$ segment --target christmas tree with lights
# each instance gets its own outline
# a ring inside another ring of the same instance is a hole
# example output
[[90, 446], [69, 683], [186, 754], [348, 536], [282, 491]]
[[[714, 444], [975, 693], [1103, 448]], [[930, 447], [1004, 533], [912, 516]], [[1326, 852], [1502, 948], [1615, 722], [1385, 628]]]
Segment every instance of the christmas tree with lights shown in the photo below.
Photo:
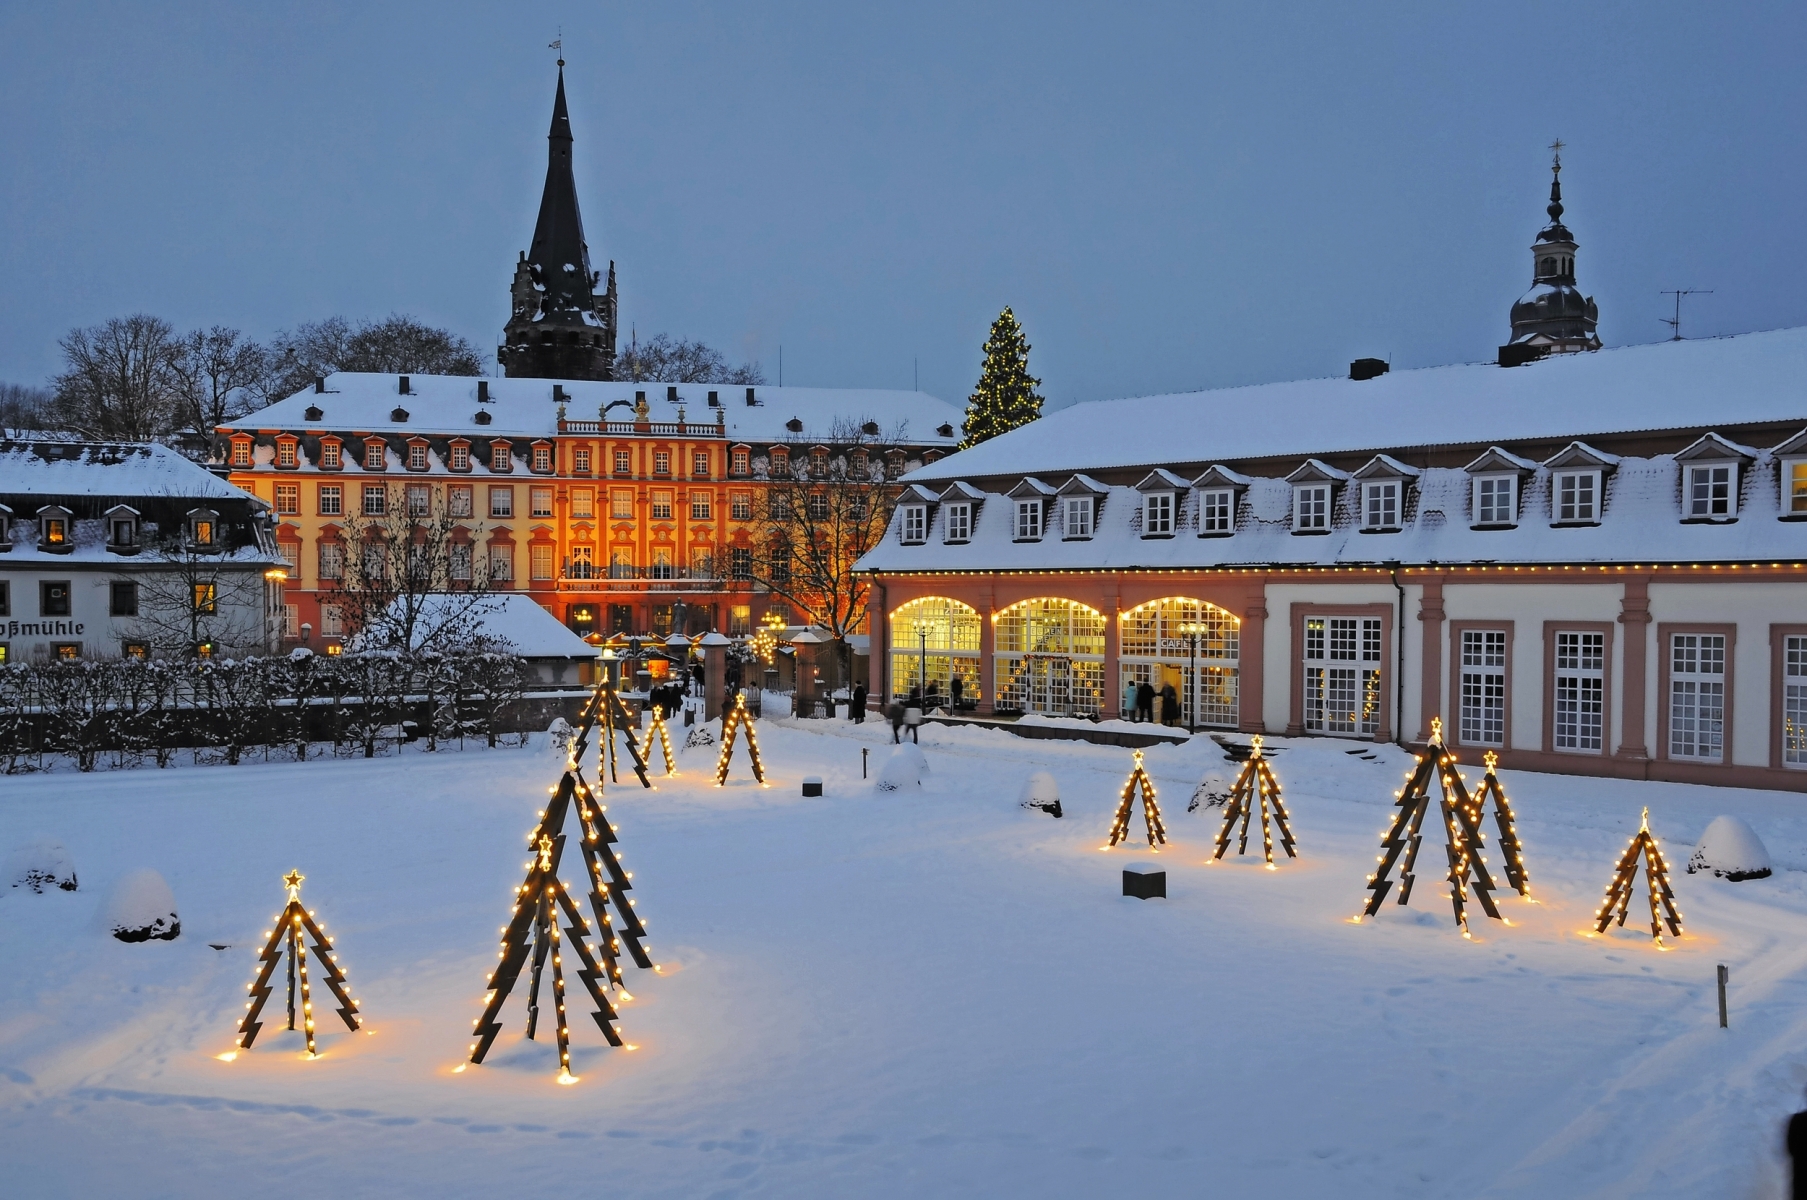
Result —
[[1682, 935], [1682, 919], [1674, 901], [1674, 894], [1669, 882], [1667, 863], [1648, 825], [1648, 808], [1644, 807], [1640, 828], [1621, 857], [1597, 914], [1596, 933], [1604, 933], [1615, 920], [1622, 928], [1625, 922], [1640, 863], [1644, 867], [1648, 884], [1651, 934], [1654, 940], [1661, 946], [1664, 924], [1676, 938]]
[[1134, 750], [1134, 767], [1121, 792], [1119, 805], [1115, 813], [1108, 844], [1111, 848], [1126, 839], [1134, 803], [1139, 793], [1142, 802], [1148, 843], [1152, 847], [1166, 842], [1165, 831], [1152, 782], [1144, 767], [1142, 750]]
[[259, 959], [261, 970], [248, 989], [252, 997], [238, 1031], [238, 1049], [249, 1050], [263, 1025], [258, 1019], [274, 988], [270, 980], [279, 961], [287, 958], [287, 1029], [295, 1030], [300, 1019], [309, 1057], [317, 1055], [306, 937], [312, 937], [311, 950], [318, 960], [323, 981], [339, 1003], [338, 1015], [353, 1033], [361, 1026], [356, 1002], [346, 991], [346, 978], [331, 950], [332, 943], [299, 899], [300, 886], [305, 877], [297, 869], [282, 878], [287, 889], [288, 904], [278, 916]]
[[[618, 833], [581, 770], [591, 733], [599, 723], [627, 726], [626, 713], [606, 680], [592, 695], [570, 747], [565, 770], [527, 843], [531, 857], [508, 924], [503, 928], [498, 965], [488, 979], [484, 1011], [475, 1024], [469, 1062], [480, 1065], [500, 1031], [499, 1012], [530, 961], [527, 1038], [536, 1039], [543, 976], [549, 965], [560, 1063], [559, 1083], [571, 1083], [563, 953], [574, 952], [581, 966], [576, 972], [596, 1009], [592, 1015], [610, 1046], [625, 1045], [614, 1024], [620, 1017], [603, 989], [612, 985], [621, 999], [632, 999], [624, 989], [619, 960], [623, 948], [639, 968], [654, 968], [645, 946], [646, 929], [627, 893], [633, 886], [614, 849]], [[571, 897], [559, 873], [567, 840], [565, 828], [572, 810], [577, 812], [581, 838], [579, 845], [589, 878], [588, 900], [594, 927]], [[644, 783], [644, 769], [630, 734], [629, 747]]]
[[1006, 307], [992, 325], [985, 347], [985, 360], [980, 381], [969, 399], [966, 418], [962, 426], [965, 436], [960, 445], [962, 449], [981, 443], [1039, 418], [1044, 400], [1035, 390], [1042, 382], [1028, 374], [1028, 353], [1030, 346], [1011, 309]]
[[[1431, 739], [1402, 790], [1395, 795], [1398, 812], [1383, 838], [1380, 865], [1365, 885], [1372, 894], [1357, 921], [1376, 914], [1394, 883], [1386, 877], [1398, 865], [1400, 886], [1397, 903], [1408, 904], [1414, 881], [1414, 867], [1423, 837], [1421, 827], [1430, 809], [1432, 779], [1436, 779], [1442, 795], [1437, 804], [1445, 835], [1449, 890], [1455, 920], [1465, 938], [1471, 936], [1467, 918], [1466, 899], [1470, 886], [1486, 916], [1504, 921], [1490, 893], [1498, 887], [1481, 856], [1484, 840], [1479, 827], [1482, 796], [1471, 797], [1443, 739], [1441, 718], [1433, 718]], [[1513, 885], [1524, 894], [1528, 885], [1516, 855], [1516, 835], [1507, 859], [1515, 862]], [[1501, 823], [1502, 830], [1512, 829], [1511, 812], [1504, 808]], [[1500, 805], [1505, 799], [1495, 779], [1492, 793]]]
[[1298, 858], [1280, 788], [1262, 752], [1263, 739], [1257, 734], [1252, 740], [1251, 753], [1230, 792], [1223, 824], [1217, 839], [1213, 861], [1221, 859], [1227, 850], [1235, 825], [1240, 817], [1241, 828], [1237, 854], [1246, 854], [1252, 816], [1258, 805], [1265, 863], [1269, 871], [1274, 869], [1273, 842], [1269, 827], [1270, 811], [1280, 834], [1281, 844], [1288, 857]]
[[765, 776], [751, 716], [745, 708], [744, 697], [737, 695], [733, 708], [724, 714], [716, 781], [718, 787], [724, 785], [729, 772], [733, 750], [740, 732], [745, 731], [752, 770], [756, 780], [765, 785]]
[[675, 761], [668, 730], [661, 708], [656, 705], [652, 708], [653, 718], [647, 734], [648, 750], [656, 741], [662, 752], [665, 765], [665, 773], [668, 777], [676, 775]]

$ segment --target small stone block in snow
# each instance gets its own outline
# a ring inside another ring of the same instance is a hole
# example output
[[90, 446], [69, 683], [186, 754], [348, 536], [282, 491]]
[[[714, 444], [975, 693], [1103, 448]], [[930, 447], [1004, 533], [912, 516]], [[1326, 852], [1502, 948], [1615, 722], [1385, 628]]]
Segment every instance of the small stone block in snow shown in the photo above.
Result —
[[1148, 862], [1138, 862], [1125, 866], [1122, 873], [1122, 894], [1127, 897], [1145, 899], [1166, 897], [1166, 873], [1164, 867]]
[[101, 911], [102, 928], [122, 942], [141, 942], [149, 940], [173, 940], [179, 936], [180, 926], [172, 892], [164, 878], [155, 870], [143, 869], [125, 876], [115, 884]]
[[12, 851], [0, 881], [12, 888], [25, 888], [40, 894], [49, 889], [77, 891], [77, 877], [69, 854], [61, 841], [46, 838], [22, 844]]
[[1752, 828], [1740, 818], [1722, 814], [1710, 823], [1687, 863], [1687, 873], [1709, 873], [1731, 881], [1738, 881], [1768, 877], [1771, 873], [1771, 862], [1768, 852]]
[[802, 781], [802, 796], [807, 797], [821, 797], [824, 793], [824, 786], [821, 777], [815, 776], [807, 776]]
[[1063, 816], [1057, 784], [1052, 775], [1045, 771], [1035, 771], [1026, 779], [1019, 793], [1019, 803], [1022, 807], [1041, 810], [1056, 818]]

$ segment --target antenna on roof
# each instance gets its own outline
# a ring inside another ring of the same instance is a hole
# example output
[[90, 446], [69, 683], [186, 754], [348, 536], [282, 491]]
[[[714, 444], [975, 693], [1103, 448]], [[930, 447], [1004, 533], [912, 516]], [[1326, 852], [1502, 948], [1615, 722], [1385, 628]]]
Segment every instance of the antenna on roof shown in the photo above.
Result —
[[1670, 325], [1673, 331], [1672, 340], [1684, 340], [1680, 332], [1680, 307], [1682, 297], [1693, 294], [1713, 294], [1713, 289], [1671, 289], [1658, 292], [1661, 294], [1675, 296], [1674, 318], [1658, 318], [1661, 322]]

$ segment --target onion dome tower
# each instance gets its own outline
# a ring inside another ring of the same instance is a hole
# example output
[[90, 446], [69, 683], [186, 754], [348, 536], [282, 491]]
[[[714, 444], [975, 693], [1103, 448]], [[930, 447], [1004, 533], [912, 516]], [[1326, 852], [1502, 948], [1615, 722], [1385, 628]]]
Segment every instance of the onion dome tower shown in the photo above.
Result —
[[605, 292], [596, 294], [603, 277], [592, 269], [576, 193], [572, 164], [573, 137], [568, 117], [563, 74], [564, 60], [560, 57], [556, 96], [549, 135], [549, 158], [542, 199], [530, 249], [520, 255], [511, 289], [512, 311], [496, 356], [508, 377], [612, 380], [617, 334], [617, 301], [614, 263], [610, 262]]
[[1560, 196], [1561, 142], [1553, 143], [1552, 186], [1547, 212], [1551, 220], [1532, 245], [1534, 269], [1533, 287], [1511, 307], [1511, 341], [1499, 348], [1499, 365], [1514, 366], [1552, 354], [1596, 350], [1603, 346], [1596, 332], [1598, 312], [1594, 298], [1583, 296], [1575, 283], [1575, 257], [1578, 244], [1562, 220], [1564, 209]]

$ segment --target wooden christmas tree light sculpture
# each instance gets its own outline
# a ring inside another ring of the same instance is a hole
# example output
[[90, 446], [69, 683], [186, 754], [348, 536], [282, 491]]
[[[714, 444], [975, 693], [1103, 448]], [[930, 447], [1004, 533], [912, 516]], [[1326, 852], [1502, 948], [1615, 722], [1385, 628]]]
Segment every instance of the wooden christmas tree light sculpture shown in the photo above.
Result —
[[[271, 977], [279, 960], [288, 959], [287, 986], [288, 1029], [296, 1030], [299, 1015], [309, 1058], [318, 1057], [308, 965], [310, 947], [320, 965], [323, 981], [339, 1003], [338, 1014], [353, 1033], [361, 1027], [357, 1004], [346, 990], [346, 978], [331, 950], [332, 943], [299, 899], [300, 886], [305, 877], [296, 869], [283, 877], [288, 897], [287, 905], [277, 918], [259, 959], [261, 970], [248, 988], [252, 998], [238, 1030], [238, 1049], [249, 1050], [263, 1025], [258, 1018], [272, 991]], [[304, 934], [312, 939], [311, 948], [304, 939]]]
[[1252, 738], [1251, 753], [1232, 788], [1212, 861], [1220, 860], [1226, 851], [1239, 817], [1241, 822], [1237, 855], [1246, 853], [1252, 815], [1258, 805], [1266, 869], [1274, 871], [1273, 841], [1269, 827], [1270, 808], [1287, 856], [1296, 858], [1297, 854], [1280, 788], [1262, 752], [1263, 738], [1257, 735]]
[[1430, 808], [1432, 777], [1436, 776], [1442, 793], [1437, 806], [1445, 835], [1450, 898], [1456, 922], [1465, 938], [1472, 937], [1467, 920], [1466, 895], [1472, 885], [1477, 901], [1488, 917], [1504, 921], [1490, 893], [1498, 887], [1480, 854], [1484, 842], [1479, 829], [1480, 807], [1468, 794], [1453, 757], [1443, 742], [1441, 718], [1432, 718], [1432, 737], [1403, 790], [1396, 792], [1398, 811], [1382, 842], [1381, 864], [1365, 885], [1372, 894], [1356, 922], [1377, 913], [1393, 884], [1386, 876], [1398, 864], [1400, 874], [1398, 904], [1408, 904], [1415, 877], [1413, 871], [1422, 840], [1421, 827]]
[[1622, 928], [1625, 922], [1641, 858], [1646, 874], [1649, 896], [1651, 934], [1658, 946], [1662, 947], [1664, 925], [1678, 939], [1682, 933], [1682, 918], [1674, 902], [1674, 894], [1669, 882], [1667, 863], [1648, 825], [1648, 808], [1644, 807], [1640, 828], [1621, 857], [1596, 916], [1596, 933], [1604, 933], [1615, 919]]
[[[640, 751], [635, 733], [636, 723], [616, 692], [613, 684], [605, 678], [592, 698], [592, 706], [598, 708], [603, 731], [600, 742], [599, 756], [605, 756], [609, 782], [618, 783], [616, 737], [618, 731], [622, 734], [636, 775], [645, 789], [653, 789], [647, 774], [645, 759]], [[668, 774], [675, 773], [670, 770], [670, 753], [667, 745]], [[604, 765], [599, 762], [599, 779]], [[655, 709], [655, 724], [659, 720]]]
[[[560, 1064], [559, 1083], [572, 1084], [562, 955], [573, 952], [582, 964], [576, 972], [595, 1008], [593, 1017], [611, 1046], [625, 1045], [614, 1024], [620, 1017], [602, 989], [612, 985], [621, 999], [632, 999], [624, 989], [618, 957], [624, 948], [639, 968], [656, 969], [645, 947], [646, 929], [627, 894], [632, 880], [612, 848], [618, 834], [582, 773], [581, 764], [592, 732], [598, 723], [625, 716], [617, 696], [604, 684], [593, 694], [570, 746], [566, 769], [528, 842], [531, 858], [524, 883], [518, 888], [509, 924], [503, 927], [498, 966], [488, 979], [484, 1011], [473, 1024], [476, 1040], [470, 1044], [470, 1063], [480, 1065], [500, 1031], [499, 1012], [531, 958], [527, 1038], [537, 1038], [541, 986], [546, 965], [551, 964]], [[573, 900], [560, 877], [568, 815], [575, 808], [581, 831], [580, 851], [589, 875], [588, 899], [594, 928]], [[610, 907], [621, 922], [617, 931]]]
[[1474, 824], [1478, 827], [1489, 799], [1493, 802], [1495, 819], [1499, 834], [1498, 844], [1504, 859], [1503, 866], [1509, 886], [1530, 901], [1528, 875], [1522, 859], [1522, 847], [1517, 836], [1514, 814], [1496, 774], [1498, 754], [1490, 750], [1483, 754], [1485, 772], [1481, 787], [1474, 793], [1471, 811]]
[[661, 708], [654, 706], [652, 710], [654, 715], [647, 736], [649, 748], [654, 742], [655, 737], [661, 750], [665, 765], [665, 773], [667, 777], [676, 776], [675, 761], [667, 727]]
[[733, 750], [740, 731], [745, 731], [752, 770], [755, 778], [762, 786], [766, 783], [752, 719], [746, 710], [743, 696], [737, 696], [733, 708], [724, 715], [721, 739], [721, 748], [716, 775], [716, 786], [723, 786], [728, 774]]
[[1157, 801], [1155, 788], [1143, 765], [1143, 751], [1137, 748], [1134, 752], [1134, 767], [1123, 788], [1110, 833], [1107, 849], [1126, 839], [1134, 803], [1139, 790], [1145, 820], [1148, 844], [1152, 847], [1166, 842], [1165, 831]]

